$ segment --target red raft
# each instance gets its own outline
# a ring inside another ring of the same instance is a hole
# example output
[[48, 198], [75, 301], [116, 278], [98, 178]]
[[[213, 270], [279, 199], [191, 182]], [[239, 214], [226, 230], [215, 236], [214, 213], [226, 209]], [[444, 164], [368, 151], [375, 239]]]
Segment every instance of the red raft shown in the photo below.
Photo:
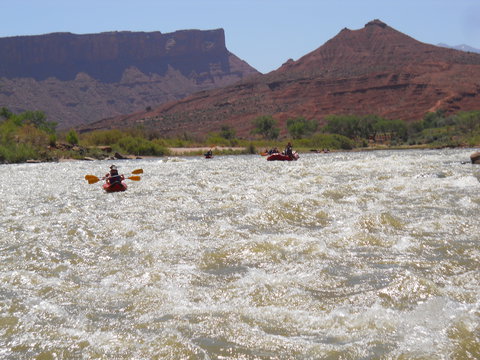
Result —
[[292, 156], [285, 155], [280, 153], [276, 153], [271, 155], [267, 157], [267, 161], [296, 161], [299, 157], [298, 153], [294, 152]]
[[103, 189], [107, 192], [121, 192], [127, 190], [127, 186], [125, 182], [121, 181], [123, 182], [117, 182], [112, 184], [104, 183], [103, 185]]

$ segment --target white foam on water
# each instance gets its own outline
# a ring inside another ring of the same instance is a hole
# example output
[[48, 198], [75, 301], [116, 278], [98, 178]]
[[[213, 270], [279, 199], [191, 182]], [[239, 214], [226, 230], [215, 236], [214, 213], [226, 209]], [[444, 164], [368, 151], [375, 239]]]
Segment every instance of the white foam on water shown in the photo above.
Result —
[[323, 358], [337, 356], [347, 358], [445, 357], [448, 353], [463, 354], [471, 346], [478, 324], [479, 262], [478, 185], [471, 168], [460, 163], [470, 155], [468, 150], [390, 151], [355, 153], [303, 154], [297, 162], [268, 162], [260, 156], [217, 156], [209, 162], [202, 158], [170, 158], [147, 160], [127, 160], [118, 164], [121, 173], [143, 168], [142, 181], [130, 181], [126, 193], [104, 194], [100, 183], [89, 185], [83, 178], [87, 173], [102, 177], [111, 161], [8, 165], [0, 175], [0, 277], [5, 287], [0, 299], [0, 321], [4, 334], [0, 343], [3, 355], [35, 358], [41, 354], [60, 357], [62, 353], [77, 357], [182, 358]]

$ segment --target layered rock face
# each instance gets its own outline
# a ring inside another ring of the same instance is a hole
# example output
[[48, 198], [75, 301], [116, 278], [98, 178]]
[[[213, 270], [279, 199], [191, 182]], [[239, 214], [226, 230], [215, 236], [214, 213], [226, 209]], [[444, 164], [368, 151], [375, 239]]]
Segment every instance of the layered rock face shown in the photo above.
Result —
[[231, 84], [258, 72], [226, 49], [223, 29], [206, 31], [188, 30], [165, 34], [158, 32], [113, 32], [97, 34], [79, 35], [67, 33], [56, 33], [47, 35], [0, 38], [0, 104], [14, 111], [33, 110], [44, 110], [51, 121], [58, 121], [60, 128], [67, 128], [115, 115], [129, 113], [181, 98], [198, 91]]
[[106, 120], [90, 125], [88, 129], [131, 126], [139, 123], [167, 135], [184, 132], [202, 132], [217, 131], [225, 124], [233, 126], [239, 135], [248, 135], [252, 127], [252, 120], [259, 115], [271, 115], [279, 121], [281, 126], [289, 118], [301, 116], [323, 123], [325, 116], [332, 114], [352, 114], [359, 115], [374, 114], [389, 118], [409, 121], [421, 119], [426, 112], [442, 109], [448, 113], [480, 109], [480, 55], [438, 47], [420, 42], [392, 28], [377, 19], [357, 30], [344, 29], [336, 36], [319, 48], [296, 61], [290, 60], [275, 71], [228, 87], [195, 94], [183, 100], [166, 104], [154, 110]]

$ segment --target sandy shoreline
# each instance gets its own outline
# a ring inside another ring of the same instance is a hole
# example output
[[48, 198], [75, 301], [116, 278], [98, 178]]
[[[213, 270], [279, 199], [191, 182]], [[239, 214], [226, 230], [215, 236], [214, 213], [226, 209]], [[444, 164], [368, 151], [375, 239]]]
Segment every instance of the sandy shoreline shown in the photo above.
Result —
[[[110, 160], [115, 160], [149, 159], [162, 158], [166, 156], [192, 156], [203, 155], [203, 153], [209, 150], [228, 151], [236, 151], [241, 152], [247, 149], [244, 147], [224, 147], [218, 146], [216, 147], [174, 147], [168, 148], [170, 154], [162, 156], [153, 156], [143, 155], [139, 156], [133, 155], [121, 155], [121, 158], [109, 158], [101, 159], [86, 157], [81, 159], [77, 158], [60, 158], [54, 161], [61, 162], [79, 161]], [[386, 147], [364, 148], [345, 150], [330, 150], [329, 153], [342, 152], [366, 152], [380, 150], [409, 150], [420, 149], [427, 150], [432, 148], [418, 146], [411, 146], [407, 147], [396, 147], [398, 148]], [[320, 150], [311, 150], [309, 151], [299, 151], [299, 154], [306, 153], [312, 154], [319, 153], [325, 153]], [[25, 161], [25, 163], [35, 163], [50, 162], [35, 159]], [[473, 159], [470, 160], [473, 164]]]
[[245, 147], [224, 147], [218, 146], [213, 148], [211, 147], [182, 147], [168, 148], [172, 155], [176, 155], [192, 153], [211, 150], [228, 151], [228, 150], [237, 151], [242, 151], [246, 149]]
[[[182, 147], [168, 148], [171, 156], [194, 155], [200, 152], [202, 153], [210, 150], [229, 151], [227, 150], [236, 151], [242, 151], [246, 149], [245, 147], [220, 147], [218, 146], [213, 148], [209, 147]], [[161, 158], [164, 156], [157, 156], [139, 155], [141, 156], [132, 155], [126, 154], [128, 155], [121, 154], [123, 158], [113, 159], [103, 159], [106, 160], [119, 160], [146, 159]], [[58, 159], [58, 162], [81, 161], [82, 160], [92, 160], [90, 161], [99, 160], [93, 158], [85, 157], [84, 159], [62, 158]], [[30, 160], [26, 162], [34, 163], [35, 162], [43, 162], [38, 160]]]

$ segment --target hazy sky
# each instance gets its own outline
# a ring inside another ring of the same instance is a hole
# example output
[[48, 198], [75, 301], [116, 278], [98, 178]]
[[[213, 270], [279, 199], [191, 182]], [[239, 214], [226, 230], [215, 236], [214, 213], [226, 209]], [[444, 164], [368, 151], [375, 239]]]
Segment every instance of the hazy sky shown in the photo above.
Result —
[[188, 29], [207, 30], [221, 28], [225, 30], [227, 49], [261, 72], [265, 73], [274, 70], [291, 57], [295, 60], [319, 47], [345, 27], [354, 30], [362, 28], [366, 23], [374, 19], [380, 19], [395, 29], [420, 41], [432, 44], [445, 43], [449, 45], [466, 44], [480, 49], [480, 0], [187, 0], [0, 0], [1, 19], [0, 24], [0, 37], [23, 35], [36, 35], [54, 32], [69, 32], [81, 34], [109, 31], [159, 31], [166, 33]]

